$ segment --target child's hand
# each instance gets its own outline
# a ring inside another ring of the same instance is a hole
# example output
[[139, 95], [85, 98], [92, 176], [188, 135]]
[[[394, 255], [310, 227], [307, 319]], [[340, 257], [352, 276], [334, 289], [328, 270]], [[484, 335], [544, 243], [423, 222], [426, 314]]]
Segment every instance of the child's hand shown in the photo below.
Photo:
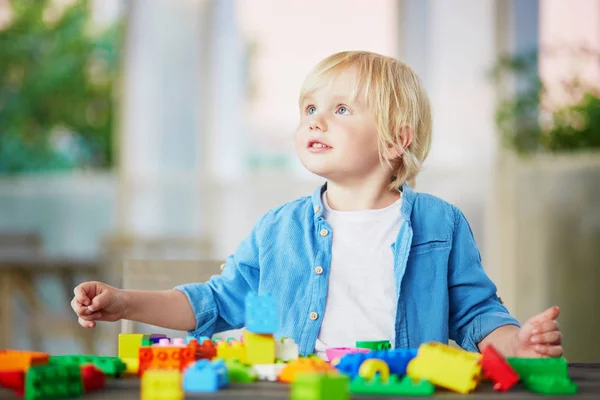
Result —
[[78, 321], [81, 326], [88, 328], [92, 328], [96, 326], [96, 321], [116, 321], [124, 317], [125, 305], [122, 291], [118, 289], [100, 282], [92, 282], [83, 283], [77, 286], [74, 290], [74, 297], [70, 304], [78, 317]]
[[553, 306], [541, 313], [527, 320], [523, 325], [518, 335], [518, 345], [516, 353], [516, 357], [559, 357], [563, 354], [562, 341], [562, 336], [556, 319], [560, 311], [557, 306]]

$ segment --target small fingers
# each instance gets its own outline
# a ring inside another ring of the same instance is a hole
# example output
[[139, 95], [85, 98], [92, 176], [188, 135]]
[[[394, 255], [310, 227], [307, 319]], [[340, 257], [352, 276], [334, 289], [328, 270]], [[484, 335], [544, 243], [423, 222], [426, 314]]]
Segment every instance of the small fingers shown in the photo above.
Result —
[[87, 306], [92, 303], [91, 302], [89, 298], [83, 288], [82, 285], [79, 285], [74, 288], [74, 291], [75, 299], [85, 306]]
[[562, 346], [558, 345], [536, 345], [535, 348], [536, 352], [540, 354], [541, 355], [551, 357], [558, 357], [562, 356], [563, 352], [563, 350]]
[[100, 312], [95, 312], [89, 315], [80, 315], [79, 318], [85, 321], [94, 321], [99, 319], [102, 318], [102, 313]]
[[87, 328], [94, 328], [96, 324], [94, 321], [87, 321], [83, 320], [80, 316], [80, 318], [78, 318], [78, 322], [82, 327]]
[[531, 343], [538, 344], [551, 344], [560, 345], [562, 341], [562, 335], [560, 331], [555, 330], [555, 331], [546, 332], [542, 334], [538, 334], [531, 337]]
[[535, 325], [536, 325], [548, 320], [554, 320], [559, 317], [560, 312], [560, 308], [557, 306], [552, 306], [547, 309], [541, 313], [531, 318], [529, 321]]
[[82, 316], [91, 314], [91, 310], [90, 312], [87, 306], [82, 305], [76, 298], [73, 298], [71, 302], [71, 306], [74, 311], [78, 316]]
[[554, 320], [547, 320], [545, 321], [540, 323], [534, 328], [532, 332], [534, 335], [541, 334], [548, 332], [555, 331], [559, 330], [559, 325], [558, 321]]

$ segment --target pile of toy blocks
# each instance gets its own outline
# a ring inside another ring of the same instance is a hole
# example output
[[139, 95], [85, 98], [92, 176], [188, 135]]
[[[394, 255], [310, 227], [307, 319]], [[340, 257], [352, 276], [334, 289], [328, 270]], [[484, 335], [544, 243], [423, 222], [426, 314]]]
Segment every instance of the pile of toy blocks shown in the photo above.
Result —
[[216, 339], [212, 340], [207, 337], [170, 340], [163, 335], [131, 334], [119, 334], [119, 357], [126, 363], [128, 373], [136, 374], [142, 379], [141, 396], [143, 400], [162, 399], [182, 399], [185, 392], [213, 392], [225, 387], [231, 382], [252, 382], [258, 379], [277, 381], [286, 363], [298, 359], [298, 346], [292, 339], [284, 338], [276, 339], [275, 334], [278, 329], [278, 313], [275, 299], [268, 294], [250, 294], [245, 301], [245, 327], [241, 341]]
[[[291, 400], [312, 399], [348, 400], [350, 394], [413, 396], [433, 395], [437, 386], [464, 394], [474, 391], [482, 379], [492, 380], [495, 390], [505, 392], [521, 381], [525, 387], [534, 392], [544, 394], [575, 394], [578, 386], [569, 379], [566, 360], [562, 358], [510, 358], [506, 359], [491, 346], [486, 347], [481, 354], [469, 352], [440, 343], [432, 342], [421, 345], [418, 349], [375, 350], [366, 352], [361, 349], [331, 349], [346, 353], [331, 361], [342, 376], [330, 373], [301, 373], [292, 380]], [[377, 343], [373, 342], [371, 348], [384, 348]]]
[[31, 352], [12, 350], [0, 350], [0, 386], [13, 390], [27, 400], [73, 398], [92, 391], [103, 389], [107, 377], [119, 377], [125, 370], [125, 365], [118, 357], [78, 356], [51, 356], [47, 353]]

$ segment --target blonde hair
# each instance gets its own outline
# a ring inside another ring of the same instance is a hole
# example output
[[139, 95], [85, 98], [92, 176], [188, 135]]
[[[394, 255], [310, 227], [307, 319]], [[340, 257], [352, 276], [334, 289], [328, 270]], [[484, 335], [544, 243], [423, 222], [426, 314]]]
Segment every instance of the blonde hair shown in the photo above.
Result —
[[401, 145], [401, 136], [404, 129], [409, 128], [412, 132], [412, 142], [397, 159], [390, 161], [384, 158], [393, 169], [390, 190], [398, 190], [405, 181], [412, 186], [430, 150], [432, 127], [432, 120], [430, 103], [422, 82], [416, 73], [406, 64], [393, 58], [374, 53], [361, 51], [346, 51], [331, 55], [323, 60], [309, 73], [302, 86], [300, 94], [300, 103], [309, 94], [325, 84], [330, 83], [336, 75], [350, 67], [356, 68], [357, 80], [353, 95], [364, 94], [368, 107], [373, 114], [378, 131], [378, 145], [379, 155], [383, 163], [385, 151], [390, 147]]

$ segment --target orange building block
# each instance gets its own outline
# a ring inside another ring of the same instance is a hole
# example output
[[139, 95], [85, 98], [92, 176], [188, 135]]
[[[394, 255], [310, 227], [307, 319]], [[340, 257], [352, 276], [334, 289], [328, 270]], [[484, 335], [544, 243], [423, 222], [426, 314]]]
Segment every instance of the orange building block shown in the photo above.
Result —
[[169, 345], [161, 345], [149, 347], [143, 347], [139, 349], [139, 364], [138, 375], [142, 376], [145, 371], [149, 369], [176, 369], [182, 371], [191, 363], [196, 362], [196, 354], [197, 350], [196, 345], [187, 346]]
[[294, 382], [297, 376], [306, 373], [337, 373], [336, 369], [324, 360], [319, 358], [300, 358], [291, 362], [290, 362], [284, 367], [279, 376], [279, 380], [282, 382], [290, 383]]
[[0, 371], [5, 371], [26, 370], [30, 367], [44, 365], [48, 364], [49, 356], [47, 353], [10, 350], [0, 350]]

